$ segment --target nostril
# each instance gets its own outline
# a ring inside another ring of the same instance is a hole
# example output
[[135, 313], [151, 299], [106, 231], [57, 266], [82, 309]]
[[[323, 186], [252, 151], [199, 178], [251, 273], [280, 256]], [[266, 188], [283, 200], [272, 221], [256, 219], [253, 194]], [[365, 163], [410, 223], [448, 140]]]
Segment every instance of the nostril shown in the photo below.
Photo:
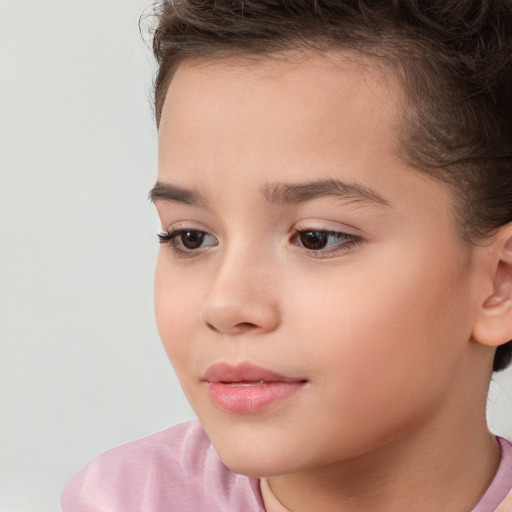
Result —
[[257, 329], [258, 327], [257, 325], [249, 322], [243, 322], [236, 324], [231, 327], [224, 328], [220, 327], [216, 327], [213, 323], [207, 322], [206, 325], [211, 331], [218, 333], [230, 333], [235, 334], [243, 332], [248, 332]]
[[248, 330], [252, 330], [258, 327], [255, 324], [247, 322], [243, 322], [236, 325], [240, 330], [244, 330], [244, 331]]
[[279, 316], [274, 304], [262, 301], [254, 304], [246, 300], [228, 300], [222, 297], [211, 295], [205, 302], [200, 313], [200, 321], [202, 325], [210, 331], [219, 334], [247, 334], [247, 335], [267, 332], [274, 329], [279, 322]]
[[207, 321], [206, 325], [208, 328], [214, 332], [219, 332], [221, 331], [212, 324], [208, 322]]

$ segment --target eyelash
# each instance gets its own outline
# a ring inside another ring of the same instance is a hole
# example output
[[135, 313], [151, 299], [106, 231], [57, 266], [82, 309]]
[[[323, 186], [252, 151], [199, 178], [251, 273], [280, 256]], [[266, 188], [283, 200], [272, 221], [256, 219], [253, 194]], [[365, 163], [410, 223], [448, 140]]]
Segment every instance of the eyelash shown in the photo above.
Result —
[[[311, 229], [296, 229], [294, 234], [291, 240], [295, 245], [304, 249], [310, 257], [319, 258], [329, 258], [334, 257], [341, 253], [351, 251], [363, 243], [363, 239], [355, 235], [343, 232], [309, 228]], [[218, 241], [213, 236], [206, 232], [198, 229], [178, 229], [157, 234], [160, 244], [169, 245], [174, 255], [178, 257], [193, 257], [204, 253], [208, 248], [218, 245]], [[318, 249], [311, 249], [306, 247], [300, 238], [309, 234], [320, 234], [325, 238], [334, 238], [338, 243], [331, 248], [322, 247]], [[206, 237], [210, 237], [217, 242], [204, 247], [198, 247], [194, 249], [184, 247], [181, 237], [186, 233], [193, 233], [202, 237], [201, 242]]]
[[[357, 236], [348, 233], [329, 230], [315, 229], [296, 229], [294, 237], [292, 239], [296, 245], [305, 249], [310, 257], [325, 258], [334, 257], [341, 253], [347, 252], [357, 247], [363, 243], [363, 239]], [[302, 241], [300, 245], [297, 243], [303, 235], [312, 234], [320, 234], [324, 237], [330, 237], [335, 239], [338, 243], [331, 248], [325, 247], [318, 249], [308, 249]]]
[[[184, 233], [194, 233], [199, 234], [204, 237], [205, 235], [214, 238], [213, 236], [204, 231], [196, 229], [189, 229], [183, 228], [157, 234], [160, 243], [169, 245], [174, 255], [181, 257], [192, 257], [203, 251], [200, 251], [201, 248], [193, 249], [180, 247], [179, 239]], [[218, 241], [217, 243], [212, 245], [218, 245]]]

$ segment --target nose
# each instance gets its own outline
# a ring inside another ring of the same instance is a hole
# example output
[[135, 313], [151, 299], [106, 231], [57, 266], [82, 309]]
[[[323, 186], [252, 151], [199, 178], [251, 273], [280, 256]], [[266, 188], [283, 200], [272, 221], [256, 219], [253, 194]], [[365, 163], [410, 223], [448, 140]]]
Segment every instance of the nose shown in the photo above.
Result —
[[278, 305], [276, 289], [273, 285], [271, 276], [267, 269], [260, 263], [256, 262], [251, 258], [244, 258], [240, 256], [225, 259], [212, 282], [201, 311], [201, 321], [206, 327], [215, 332], [228, 335], [249, 334], [262, 334], [270, 332], [276, 329], [280, 321], [280, 313]]

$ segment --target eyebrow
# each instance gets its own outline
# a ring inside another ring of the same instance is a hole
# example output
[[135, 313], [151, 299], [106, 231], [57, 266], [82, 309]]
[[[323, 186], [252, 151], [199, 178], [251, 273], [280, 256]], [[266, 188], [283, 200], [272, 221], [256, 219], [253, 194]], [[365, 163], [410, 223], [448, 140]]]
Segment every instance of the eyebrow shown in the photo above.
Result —
[[323, 197], [333, 197], [343, 199], [349, 199], [361, 202], [365, 202], [374, 203], [389, 207], [390, 203], [381, 195], [375, 191], [367, 187], [357, 183], [346, 182], [336, 179], [321, 180], [295, 184], [278, 183], [265, 185], [262, 189], [262, 194], [265, 200], [271, 204], [287, 204], [285, 203], [297, 204]]
[[151, 202], [155, 204], [158, 202], [175, 202], [195, 206], [207, 207], [207, 202], [201, 195], [194, 191], [177, 186], [172, 184], [159, 182], [157, 181], [155, 185], [149, 193], [148, 197]]
[[[262, 198], [268, 203], [273, 205], [290, 204], [298, 204], [322, 197], [333, 197], [343, 199], [349, 199], [357, 201], [378, 204], [389, 207], [390, 203], [381, 195], [375, 191], [361, 184], [346, 182], [336, 179], [321, 180], [295, 184], [291, 183], [276, 183], [264, 185], [261, 189]], [[174, 202], [194, 206], [209, 207], [206, 199], [197, 192], [168, 183], [157, 182], [151, 190], [148, 196], [152, 203], [163, 202]]]

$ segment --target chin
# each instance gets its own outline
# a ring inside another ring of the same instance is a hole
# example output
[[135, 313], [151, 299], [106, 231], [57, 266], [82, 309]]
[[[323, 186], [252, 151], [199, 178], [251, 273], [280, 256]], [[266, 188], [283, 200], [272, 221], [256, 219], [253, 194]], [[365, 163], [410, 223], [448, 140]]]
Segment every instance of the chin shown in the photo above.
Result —
[[235, 473], [251, 477], [272, 477], [291, 473], [318, 466], [323, 465], [324, 459], [331, 460], [333, 453], [331, 443], [325, 442], [318, 447], [318, 437], [309, 435], [309, 429], [302, 429], [292, 422], [281, 421], [270, 415], [266, 417], [221, 417], [217, 413], [198, 416], [209, 439], [224, 464]]
[[297, 457], [297, 450], [289, 450], [283, 442], [272, 442], [271, 438], [263, 439], [242, 437], [240, 438], [233, 437], [220, 439], [216, 436], [213, 436], [212, 442], [223, 463], [230, 469], [236, 473], [251, 477], [270, 477], [289, 473], [300, 469], [300, 462]]
[[235, 473], [255, 478], [270, 477], [286, 474], [295, 470], [285, 461], [276, 459], [275, 454], [271, 459], [265, 458], [260, 453], [256, 459], [243, 454], [219, 454], [222, 462], [231, 470]]

